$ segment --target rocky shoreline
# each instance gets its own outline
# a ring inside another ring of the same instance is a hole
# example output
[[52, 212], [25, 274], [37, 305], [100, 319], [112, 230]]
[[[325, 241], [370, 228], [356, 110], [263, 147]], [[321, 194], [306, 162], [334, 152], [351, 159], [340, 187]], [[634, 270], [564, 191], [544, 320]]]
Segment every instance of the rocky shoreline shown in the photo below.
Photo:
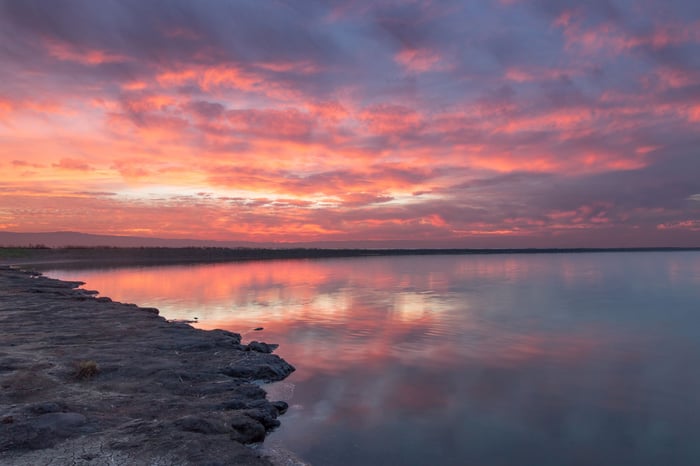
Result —
[[203, 331], [182, 323], [167, 322], [155, 309], [115, 302], [78, 288], [83, 283], [60, 281], [10, 267], [0, 267], [0, 449], [0, 465], [268, 465], [281, 463], [266, 456], [255, 446], [264, 440], [267, 432], [279, 425], [277, 417], [286, 411], [286, 403], [267, 400], [261, 382], [282, 380], [295, 369], [272, 352], [276, 346], [255, 342], [242, 346], [240, 335], [223, 330]]

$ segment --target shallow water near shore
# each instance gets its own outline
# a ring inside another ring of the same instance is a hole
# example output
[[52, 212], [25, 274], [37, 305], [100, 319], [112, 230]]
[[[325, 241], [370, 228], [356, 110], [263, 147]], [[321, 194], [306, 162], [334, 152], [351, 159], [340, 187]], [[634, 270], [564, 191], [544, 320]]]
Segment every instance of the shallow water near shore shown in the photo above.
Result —
[[286, 399], [292, 407], [267, 442], [279, 443], [315, 465], [522, 465], [657, 464], [680, 465], [700, 464], [700, 416], [700, 263], [700, 252], [611, 253], [471, 256], [420, 256], [247, 262], [227, 264], [44, 272], [52, 278], [86, 281], [86, 286], [116, 300], [157, 307], [166, 318], [194, 320], [199, 328], [223, 328], [243, 334], [244, 339], [280, 343], [277, 353], [298, 368], [287, 380], [268, 387], [277, 399]]

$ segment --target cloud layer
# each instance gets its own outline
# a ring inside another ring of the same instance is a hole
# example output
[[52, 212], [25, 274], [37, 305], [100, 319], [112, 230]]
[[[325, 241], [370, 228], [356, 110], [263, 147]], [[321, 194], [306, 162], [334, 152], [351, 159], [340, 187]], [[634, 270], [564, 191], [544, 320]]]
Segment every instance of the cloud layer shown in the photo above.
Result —
[[264, 241], [401, 240], [436, 246], [499, 247], [700, 245], [700, 8], [695, 1], [587, 1], [511, 0], [474, 4], [458, 1], [376, 1], [316, 2], [65, 0], [50, 2], [0, 0], [0, 229], [19, 231], [79, 230], [94, 233]]

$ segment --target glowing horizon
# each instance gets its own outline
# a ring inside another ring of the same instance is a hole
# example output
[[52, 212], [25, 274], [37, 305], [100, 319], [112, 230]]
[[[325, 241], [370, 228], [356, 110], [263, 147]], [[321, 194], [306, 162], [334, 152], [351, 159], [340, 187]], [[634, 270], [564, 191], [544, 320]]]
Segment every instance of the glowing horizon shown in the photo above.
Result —
[[92, 2], [81, 0], [0, 2], [0, 170], [0, 231], [44, 232], [69, 230], [95, 234], [260, 242], [381, 241], [422, 241], [430, 244], [471, 247], [700, 246], [700, 15], [695, 2], [651, 0], [640, 4], [616, 0], [598, 0], [581, 5], [539, 0], [504, 0], [476, 5], [458, 1], [434, 2], [427, 0], [287, 3], [150, 1]]

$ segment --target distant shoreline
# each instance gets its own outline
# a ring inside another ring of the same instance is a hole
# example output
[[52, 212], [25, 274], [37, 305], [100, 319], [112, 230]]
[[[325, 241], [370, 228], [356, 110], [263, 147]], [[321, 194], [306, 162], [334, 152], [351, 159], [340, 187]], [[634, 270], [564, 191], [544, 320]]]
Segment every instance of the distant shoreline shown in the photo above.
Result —
[[447, 255], [545, 254], [617, 253], [622, 252], [689, 252], [700, 251], [699, 247], [573, 248], [529, 248], [473, 249], [450, 248], [440, 249], [363, 249], [285, 248], [276, 249], [268, 248], [168, 247], [72, 247], [58, 248], [36, 247], [0, 247], [0, 264], [29, 266], [42, 270], [58, 265], [71, 268], [86, 268], [104, 266], [118, 267], [122, 266], [177, 265], [265, 260], [344, 258], [386, 256]]

